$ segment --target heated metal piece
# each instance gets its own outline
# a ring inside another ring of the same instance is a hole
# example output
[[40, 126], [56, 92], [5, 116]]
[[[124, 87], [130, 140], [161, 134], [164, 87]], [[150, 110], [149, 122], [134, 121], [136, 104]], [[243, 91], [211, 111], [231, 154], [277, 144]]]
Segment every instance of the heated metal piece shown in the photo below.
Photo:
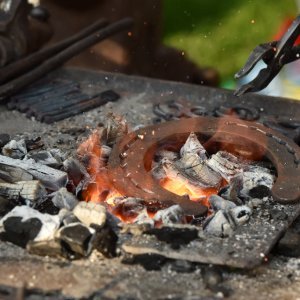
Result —
[[252, 81], [247, 84], [243, 85], [235, 91], [235, 95], [239, 96], [245, 93], [250, 92], [254, 92], [259, 91], [265, 88], [276, 76], [280, 71], [284, 65], [293, 61], [299, 59], [300, 46], [293, 46], [300, 33], [300, 16], [298, 16], [293, 22], [280, 41], [275, 41], [257, 46], [250, 55], [250, 56], [245, 65], [235, 76], [236, 79], [243, 77], [249, 73], [254, 67], [258, 61], [263, 60], [267, 65], [267, 67], [261, 70], [257, 76]]
[[183, 104], [174, 100], [171, 100], [166, 103], [166, 105], [154, 104], [153, 107], [153, 113], [160, 119], [162, 119], [166, 121], [177, 120], [181, 118], [188, 118], [200, 116], [205, 116], [209, 113], [208, 112], [206, 108], [202, 106], [197, 106], [187, 107], [186, 104]]
[[214, 116], [218, 117], [231, 116], [237, 117], [240, 119], [250, 121], [254, 121], [259, 119], [260, 115], [260, 114], [257, 108], [253, 107], [249, 107], [241, 105], [237, 105], [232, 107], [221, 106], [216, 108], [214, 112]]
[[197, 214], [206, 213], [206, 208], [200, 204], [190, 201], [188, 197], [175, 195], [161, 187], [152, 176], [150, 172], [155, 152], [166, 147], [178, 150], [184, 143], [191, 132], [195, 132], [201, 142], [209, 152], [214, 152], [220, 148], [249, 159], [258, 160], [265, 158], [269, 159], [275, 167], [277, 172], [277, 179], [271, 191], [274, 200], [283, 204], [296, 202], [300, 200], [300, 149], [294, 142], [285, 137], [262, 125], [230, 118], [199, 117], [168, 122], [143, 128], [124, 137], [113, 148], [108, 164], [109, 178], [116, 189], [123, 195], [142, 198], [148, 201], [155, 199], [163, 202], [167, 205], [178, 204], [186, 210], [191, 212], [195, 209]]

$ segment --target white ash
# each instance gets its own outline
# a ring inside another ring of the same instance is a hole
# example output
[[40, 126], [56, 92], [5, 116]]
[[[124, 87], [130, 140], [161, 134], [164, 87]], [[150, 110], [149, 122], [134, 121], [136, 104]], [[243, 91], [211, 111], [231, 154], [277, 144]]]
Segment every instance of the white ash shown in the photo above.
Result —
[[106, 221], [106, 208], [102, 205], [97, 203], [81, 201], [75, 207], [73, 211], [74, 215], [84, 224], [88, 226], [92, 224], [94, 224], [100, 227], [104, 226], [104, 225]]
[[164, 225], [177, 224], [181, 224], [185, 223], [185, 217], [184, 212], [180, 206], [178, 205], [173, 205], [165, 209], [159, 211], [155, 214], [154, 219], [156, 222], [160, 222]]
[[77, 198], [64, 187], [55, 192], [53, 197], [52, 200], [53, 204], [58, 208], [65, 208], [69, 210], [73, 210], [74, 208], [78, 203], [79, 202]]
[[27, 221], [25, 220], [36, 218], [40, 220], [42, 224], [42, 226], [38, 234], [34, 239], [34, 241], [42, 241], [49, 240], [53, 239], [54, 235], [60, 224], [60, 220], [58, 215], [54, 216], [47, 214], [43, 214], [38, 211], [27, 206], [17, 206], [7, 214], [0, 220], [0, 229], [3, 230], [3, 225], [4, 221], [11, 217], [18, 217], [22, 218], [22, 222]]
[[27, 150], [25, 141], [26, 140], [22, 139], [18, 141], [14, 140], [12, 140], [8, 143], [2, 148], [2, 154], [5, 156], [10, 157], [16, 159], [22, 159], [27, 154]]

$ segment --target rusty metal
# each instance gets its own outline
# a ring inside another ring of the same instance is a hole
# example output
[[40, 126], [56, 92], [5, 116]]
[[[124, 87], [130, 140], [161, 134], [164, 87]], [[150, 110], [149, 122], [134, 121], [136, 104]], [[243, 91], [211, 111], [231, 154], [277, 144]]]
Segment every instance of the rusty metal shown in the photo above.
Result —
[[85, 28], [78, 33], [54, 45], [47, 48], [42, 49], [12, 63], [0, 69], [0, 84], [6, 83], [10, 80], [27, 72], [46, 60], [47, 59], [73, 44], [81, 40], [96, 31], [108, 25], [108, 21], [102, 19], [95, 22], [89, 26]]
[[133, 23], [132, 19], [128, 18], [125, 18], [121, 20], [113, 23], [102, 29], [96, 31], [71, 45], [52, 57], [51, 57], [35, 68], [27, 73], [7, 83], [0, 86], [0, 102], [15, 94], [22, 89], [27, 86], [38, 80], [43, 76], [49, 72], [57, 68], [77, 54], [112, 35], [127, 29], [131, 27]]
[[168, 122], [143, 128], [124, 137], [114, 147], [109, 162], [109, 178], [116, 189], [122, 194], [129, 196], [139, 197], [149, 201], [155, 199], [170, 204], [180, 204], [183, 208], [198, 209], [197, 212], [204, 213], [206, 209], [201, 205], [192, 207], [188, 207], [192, 202], [186, 197], [178, 196], [162, 188], [151, 175], [151, 165], [155, 152], [159, 149], [170, 147], [174, 150], [181, 147], [191, 132], [195, 132], [208, 151], [212, 153], [220, 149], [226, 150], [249, 159], [258, 160], [266, 158], [272, 162], [277, 172], [277, 179], [271, 191], [274, 200], [283, 204], [296, 202], [300, 200], [300, 149], [294, 142], [285, 137], [262, 125], [246, 121], [230, 118], [199, 117]]

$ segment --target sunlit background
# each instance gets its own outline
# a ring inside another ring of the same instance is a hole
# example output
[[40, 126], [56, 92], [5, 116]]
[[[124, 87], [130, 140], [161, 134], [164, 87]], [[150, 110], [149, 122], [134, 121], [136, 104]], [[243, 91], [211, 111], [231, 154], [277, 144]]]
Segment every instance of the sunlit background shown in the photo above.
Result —
[[[222, 1], [218, 0], [164, 0], [164, 42], [168, 45], [184, 50], [185, 55], [200, 66], [210, 66], [216, 68], [219, 72], [221, 76], [221, 83], [222, 87], [231, 88], [235, 88], [234, 74], [242, 67], [250, 53], [256, 45], [273, 40], [288, 21], [296, 17], [299, 10], [298, 1], [286, 0], [282, 1], [266, 0], [263, 1], [239, 0]], [[284, 84], [290, 84], [286, 78], [282, 78], [281, 83], [276, 85], [276, 88], [270, 93], [276, 95], [283, 95], [298, 98], [300, 99], [300, 94], [295, 86], [287, 86]], [[300, 68], [296, 79], [287, 78], [292, 83], [300, 77]], [[285, 87], [284, 91], [278, 90], [282, 83]]]

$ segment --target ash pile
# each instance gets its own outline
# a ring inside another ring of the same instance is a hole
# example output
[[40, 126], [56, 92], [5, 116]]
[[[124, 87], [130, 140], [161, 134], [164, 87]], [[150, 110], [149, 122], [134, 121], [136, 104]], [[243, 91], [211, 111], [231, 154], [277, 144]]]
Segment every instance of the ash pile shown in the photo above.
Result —
[[281, 205], [273, 201], [270, 191], [276, 177], [272, 165], [265, 161], [259, 162], [247, 161], [225, 151], [220, 151], [209, 155], [199, 141], [196, 135], [192, 132], [178, 152], [167, 149], [161, 150], [156, 153], [151, 172], [157, 183], [176, 194], [188, 194], [191, 200], [201, 202], [209, 208], [208, 214], [199, 216], [185, 214], [179, 204], [166, 207], [157, 201], [150, 202], [143, 199], [121, 195], [113, 187], [107, 178], [107, 165], [112, 148], [117, 140], [128, 133], [127, 123], [120, 117], [111, 115], [105, 124], [80, 145], [76, 154], [71, 156], [59, 149], [47, 149], [40, 138], [34, 139], [14, 139], [3, 133], [0, 137], [0, 218], [1, 239], [27, 249], [29, 253], [40, 255], [76, 259], [87, 257], [94, 251], [100, 252], [103, 256], [109, 258], [120, 256], [125, 263], [138, 263], [147, 264], [148, 258], [157, 263], [167, 260], [180, 260], [192, 263], [208, 263], [243, 268], [251, 268], [266, 260], [268, 254], [282, 234], [299, 214], [299, 206], [291, 205]]

